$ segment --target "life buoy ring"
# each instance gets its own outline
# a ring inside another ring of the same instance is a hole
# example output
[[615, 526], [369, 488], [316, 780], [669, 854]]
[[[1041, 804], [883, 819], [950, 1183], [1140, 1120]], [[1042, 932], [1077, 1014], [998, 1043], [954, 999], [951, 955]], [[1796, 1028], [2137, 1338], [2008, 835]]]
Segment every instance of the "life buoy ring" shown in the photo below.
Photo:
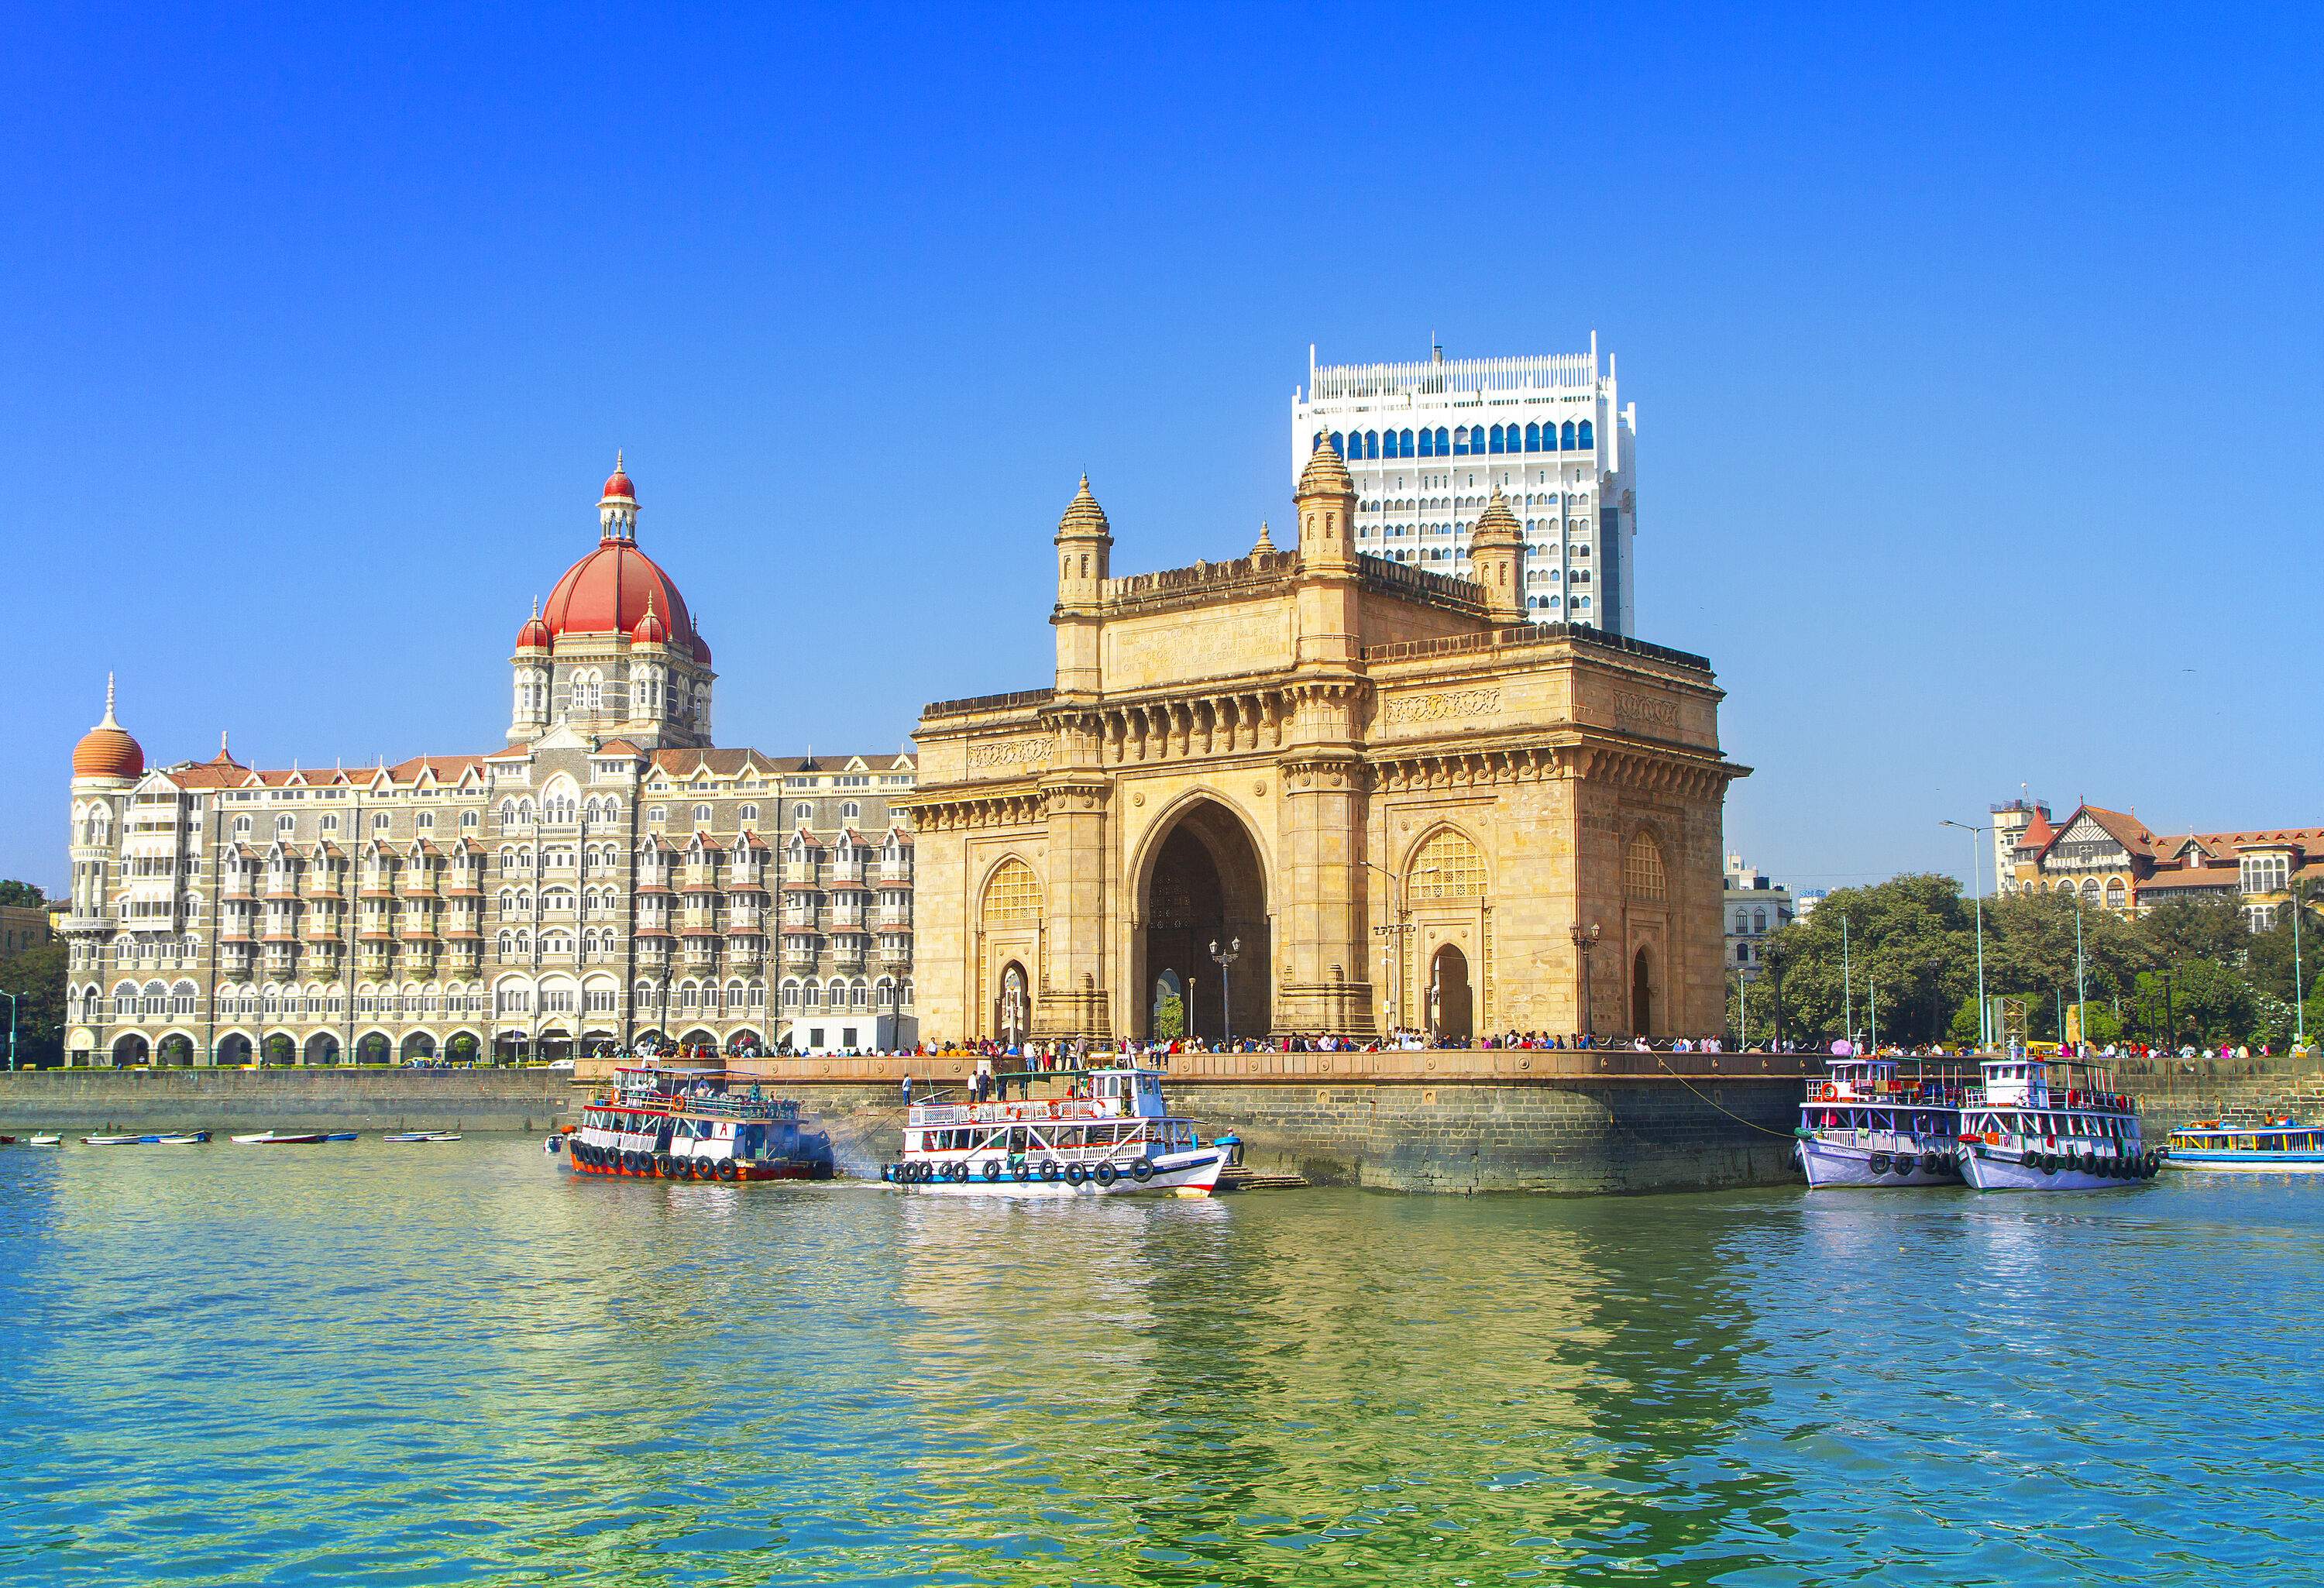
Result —
[[1150, 1162], [1142, 1157], [1132, 1161], [1130, 1172], [1135, 1180], [1142, 1184], [1151, 1179], [1155, 1171]]
[[1012, 1178], [1019, 1185], [1028, 1183], [1032, 1177], [1032, 1169], [1027, 1163], [1020, 1161], [1013, 1167]]
[[1000, 1159], [988, 1159], [983, 1168], [982, 1177], [988, 1183], [997, 1183], [1003, 1177], [1004, 1167]]
[[1110, 1188], [1120, 1178], [1120, 1170], [1110, 1161], [1104, 1161], [1096, 1166], [1093, 1178], [1100, 1188]]
[[1875, 1176], [1886, 1175], [1891, 1167], [1891, 1155], [1885, 1151], [1877, 1151], [1870, 1155], [1868, 1166], [1870, 1173]]
[[717, 1177], [722, 1181], [730, 1182], [737, 1180], [740, 1177], [739, 1165], [732, 1159], [719, 1161], [716, 1168]]
[[1082, 1164], [1077, 1161], [1065, 1165], [1064, 1174], [1065, 1182], [1070, 1186], [1079, 1187], [1087, 1178], [1087, 1171]]

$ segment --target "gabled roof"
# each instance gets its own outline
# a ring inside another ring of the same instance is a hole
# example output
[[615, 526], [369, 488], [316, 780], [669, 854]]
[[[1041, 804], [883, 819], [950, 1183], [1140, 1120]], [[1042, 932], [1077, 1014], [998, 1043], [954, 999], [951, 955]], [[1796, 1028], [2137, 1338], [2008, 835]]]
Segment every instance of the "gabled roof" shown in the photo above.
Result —
[[2240, 868], [2229, 865], [2175, 867], [2163, 868], [2137, 884], [2141, 896], [2154, 891], [2200, 891], [2217, 889], [2234, 891], [2239, 887]]
[[2077, 818], [2087, 816], [2105, 831], [2131, 855], [2153, 857], [2154, 836], [2143, 826], [2134, 814], [2115, 811], [2085, 804], [2062, 826], [2070, 830]]

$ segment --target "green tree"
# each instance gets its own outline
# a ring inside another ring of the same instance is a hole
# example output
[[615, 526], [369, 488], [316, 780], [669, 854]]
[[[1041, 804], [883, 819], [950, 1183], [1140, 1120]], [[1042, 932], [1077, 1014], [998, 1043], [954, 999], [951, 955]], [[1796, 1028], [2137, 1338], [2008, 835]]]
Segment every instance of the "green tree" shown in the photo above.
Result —
[[1858, 1037], [1870, 1035], [1876, 1002], [1880, 1039], [1917, 1045], [1946, 1035], [1961, 1000], [1973, 995], [1975, 974], [1969, 909], [1954, 878], [1917, 872], [1872, 886], [1833, 891], [1805, 919], [1784, 927], [1768, 938], [1764, 956], [1769, 974], [1754, 990], [1754, 1024], [1773, 1023], [1778, 1001], [1784, 1039], [1819, 1047], [1845, 1034], [1851, 1019]]
[[0, 906], [16, 906], [44, 907], [47, 901], [42, 891], [35, 885], [23, 881], [9, 879], [0, 879]]
[[[21, 1066], [61, 1063], [65, 1003], [67, 950], [61, 942], [39, 946], [0, 962], [0, 992], [16, 995], [16, 1062]], [[5, 1062], [5, 1026], [0, 1024], [0, 1062]], [[6, 1020], [8, 1011], [5, 1002], [0, 1002], [0, 1021]]]
[[2202, 960], [2223, 965], [2240, 963], [2251, 942], [2239, 909], [2233, 904], [2217, 900], [2174, 900], [2153, 907], [2137, 923], [2138, 935], [2158, 963], [2173, 964], [2187, 960]]

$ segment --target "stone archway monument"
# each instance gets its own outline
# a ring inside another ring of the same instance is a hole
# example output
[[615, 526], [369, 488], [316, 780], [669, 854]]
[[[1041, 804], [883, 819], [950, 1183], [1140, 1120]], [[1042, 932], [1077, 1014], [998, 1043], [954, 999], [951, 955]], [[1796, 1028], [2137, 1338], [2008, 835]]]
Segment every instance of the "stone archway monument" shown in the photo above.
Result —
[[[1264, 530], [1248, 556], [1118, 579], [1110, 573], [1113, 535], [1084, 478], [1057, 530], [1054, 686], [928, 706], [919, 724], [915, 954], [923, 1028], [940, 1040], [996, 1037], [1005, 975], [1026, 978], [1034, 1038], [1144, 1038], [1174, 996], [1195, 1035], [1299, 1032], [1361, 1036], [1426, 1027], [1452, 966], [1472, 1030], [1572, 1033], [1626, 1034], [1632, 965], [1650, 948], [1656, 1035], [1716, 1033], [1724, 1022], [1721, 812], [1727, 782], [1746, 773], [1718, 748], [1716, 683], [1704, 659], [1580, 626], [1526, 622], [1524, 531], [1497, 492], [1478, 520], [1465, 579], [1355, 552], [1353, 482], [1326, 440], [1299, 481], [1297, 549], [1277, 550]], [[1213, 940], [1242, 946], [1224, 974], [1208, 951]], [[993, 878], [1013, 879], [1005, 912], [991, 905]]]

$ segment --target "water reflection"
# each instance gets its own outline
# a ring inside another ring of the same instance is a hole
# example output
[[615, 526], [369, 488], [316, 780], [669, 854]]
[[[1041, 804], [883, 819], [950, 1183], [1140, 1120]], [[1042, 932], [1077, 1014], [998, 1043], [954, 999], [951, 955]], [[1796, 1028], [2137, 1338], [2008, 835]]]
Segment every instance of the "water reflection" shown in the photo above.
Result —
[[531, 1141], [475, 1140], [452, 1148], [0, 1152], [0, 1426], [14, 1430], [14, 1482], [0, 1495], [0, 1580], [658, 1583], [707, 1580], [1199, 1583], [1437, 1581], [2012, 1582], [2135, 1574], [2145, 1582], [2282, 1581], [2324, 1540], [2305, 1310], [2324, 1269], [2324, 1187], [2165, 1187], [2070, 1201], [1944, 1196], [1441, 1201], [1342, 1193], [1035, 1204], [914, 1197], [875, 1187], [576, 1182], [554, 1174]]

